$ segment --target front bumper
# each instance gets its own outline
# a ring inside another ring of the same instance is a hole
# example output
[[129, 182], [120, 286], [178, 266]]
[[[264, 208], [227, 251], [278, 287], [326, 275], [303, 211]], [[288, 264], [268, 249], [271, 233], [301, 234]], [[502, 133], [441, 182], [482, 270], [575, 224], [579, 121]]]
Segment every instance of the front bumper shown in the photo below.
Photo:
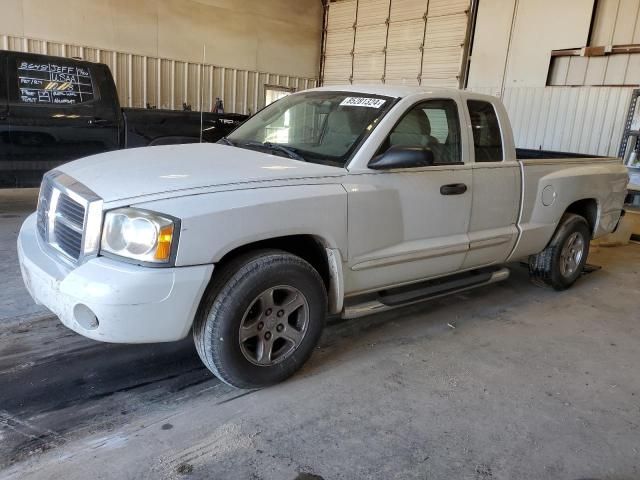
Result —
[[119, 343], [148, 343], [174, 341], [184, 338], [188, 334], [201, 298], [213, 271], [213, 265], [171, 268], [151, 268], [128, 264], [102, 257], [97, 257], [77, 266], [69, 266], [42, 246], [36, 227], [36, 217], [33, 213], [23, 224], [18, 239], [18, 251], [21, 270], [25, 285], [36, 302], [45, 306], [58, 316], [64, 325], [82, 335], [99, 341]]

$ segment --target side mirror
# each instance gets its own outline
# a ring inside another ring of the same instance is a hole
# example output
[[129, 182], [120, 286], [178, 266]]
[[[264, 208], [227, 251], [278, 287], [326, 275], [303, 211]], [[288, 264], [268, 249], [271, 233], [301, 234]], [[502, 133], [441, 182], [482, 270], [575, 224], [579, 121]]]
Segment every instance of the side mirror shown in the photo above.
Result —
[[424, 147], [395, 145], [391, 147], [383, 153], [374, 157], [369, 164], [369, 168], [379, 170], [401, 168], [410, 168], [430, 166], [434, 165], [434, 156], [431, 149]]

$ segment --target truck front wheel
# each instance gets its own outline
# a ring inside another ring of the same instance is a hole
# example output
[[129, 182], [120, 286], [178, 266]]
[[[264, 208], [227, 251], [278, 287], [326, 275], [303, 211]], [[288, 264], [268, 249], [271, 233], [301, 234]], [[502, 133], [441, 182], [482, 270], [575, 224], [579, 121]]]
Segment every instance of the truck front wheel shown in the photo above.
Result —
[[319, 340], [327, 313], [327, 296], [323, 281], [317, 271], [307, 262], [301, 258], [283, 251], [275, 250], [262, 250], [239, 256], [225, 265], [218, 271], [204, 296], [194, 322], [193, 333], [197, 351], [204, 364], [219, 378], [227, 384], [241, 388], [259, 388], [277, 383], [287, 378], [300, 368], [310, 356]]
[[579, 215], [567, 213], [562, 218], [559, 226], [548, 246], [541, 252], [529, 258], [529, 270], [532, 280], [537, 284], [548, 285], [557, 290], [563, 290], [569, 288], [579, 278], [583, 271], [589, 251], [589, 243], [591, 239], [590, 228], [585, 218]]

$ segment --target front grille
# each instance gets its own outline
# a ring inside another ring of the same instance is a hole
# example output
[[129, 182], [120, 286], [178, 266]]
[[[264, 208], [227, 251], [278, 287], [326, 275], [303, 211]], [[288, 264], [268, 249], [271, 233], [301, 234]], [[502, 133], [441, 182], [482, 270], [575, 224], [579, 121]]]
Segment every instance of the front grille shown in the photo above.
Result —
[[[37, 214], [37, 225], [39, 234], [45, 242], [74, 262], [79, 260], [82, 254], [87, 214], [87, 210], [92, 200], [97, 200], [95, 194], [66, 175], [60, 174], [49, 174], [43, 179], [39, 199]], [[86, 198], [72, 189], [75, 187], [83, 193], [89, 193]]]
[[57, 214], [67, 219], [82, 230], [85, 216], [85, 207], [75, 201], [65, 194], [61, 194], [58, 203], [57, 210]]

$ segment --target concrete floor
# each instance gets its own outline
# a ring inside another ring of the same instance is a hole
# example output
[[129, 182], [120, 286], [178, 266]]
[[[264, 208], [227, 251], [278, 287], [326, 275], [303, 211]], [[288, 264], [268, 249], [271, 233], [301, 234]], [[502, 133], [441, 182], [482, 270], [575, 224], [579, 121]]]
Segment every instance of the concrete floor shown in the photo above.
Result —
[[593, 249], [590, 261], [604, 268], [583, 277], [573, 289], [562, 293], [536, 288], [528, 282], [526, 272], [516, 264], [510, 281], [462, 295], [367, 318], [330, 324], [316, 353], [302, 371], [284, 384], [258, 391], [234, 390], [220, 383], [202, 367], [189, 340], [174, 344], [143, 346], [105, 345], [77, 336], [33, 304], [22, 287], [15, 258], [15, 238], [20, 221], [34, 205], [34, 193], [0, 194], [0, 270], [5, 286], [0, 291], [0, 478], [84, 478], [301, 479], [582, 479], [637, 480], [640, 476], [640, 298], [640, 245]]

